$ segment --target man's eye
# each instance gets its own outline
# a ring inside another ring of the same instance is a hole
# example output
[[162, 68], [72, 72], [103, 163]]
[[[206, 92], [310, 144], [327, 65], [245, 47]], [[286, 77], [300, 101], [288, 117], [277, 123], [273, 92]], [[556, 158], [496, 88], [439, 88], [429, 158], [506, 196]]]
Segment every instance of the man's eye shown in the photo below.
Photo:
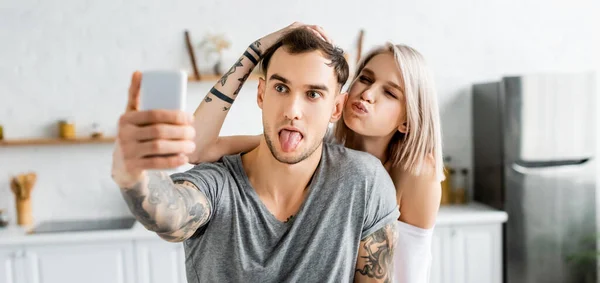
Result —
[[313, 91], [311, 91], [307, 93], [308, 97], [312, 99], [315, 99], [321, 97], [321, 94], [319, 92]]
[[285, 92], [287, 91], [287, 87], [286, 87], [282, 85], [276, 85], [275, 88], [276, 91], [279, 92]]

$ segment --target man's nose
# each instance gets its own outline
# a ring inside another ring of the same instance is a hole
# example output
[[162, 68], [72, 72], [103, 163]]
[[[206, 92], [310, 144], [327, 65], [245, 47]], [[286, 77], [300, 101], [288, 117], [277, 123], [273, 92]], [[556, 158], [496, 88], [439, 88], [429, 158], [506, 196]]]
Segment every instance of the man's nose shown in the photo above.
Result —
[[284, 115], [286, 119], [291, 120], [298, 120], [302, 118], [302, 109], [304, 102], [302, 98], [304, 97], [300, 94], [293, 94], [288, 96], [285, 102], [285, 104]]

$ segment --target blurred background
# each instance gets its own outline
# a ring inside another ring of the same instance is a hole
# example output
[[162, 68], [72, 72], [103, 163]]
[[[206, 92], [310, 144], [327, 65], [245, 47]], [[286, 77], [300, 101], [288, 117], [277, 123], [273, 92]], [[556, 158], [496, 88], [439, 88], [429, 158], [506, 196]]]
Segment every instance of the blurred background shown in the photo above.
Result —
[[[578, 105], [586, 109], [593, 121], [551, 124], [555, 135], [574, 124], [585, 125], [576, 132], [592, 142], [565, 144], [593, 146], [582, 155], [536, 160], [519, 166], [543, 167], [547, 161], [560, 163], [555, 165], [577, 165], [593, 159], [599, 143], [597, 117], [592, 115], [598, 107], [597, 89], [600, 67], [600, 2], [593, 0], [560, 0], [356, 1], [216, 1], [66, 0], [62, 1], [0, 0], [0, 121], [3, 139], [0, 143], [0, 208], [9, 225], [0, 229], [0, 260], [13, 263], [10, 268], [0, 267], [0, 282], [68, 282], [65, 269], [68, 262], [89, 274], [95, 272], [82, 266], [82, 258], [99, 261], [97, 270], [105, 270], [107, 274], [85, 277], [96, 282], [183, 282], [181, 247], [166, 246], [152, 235], [136, 236], [121, 235], [117, 243], [83, 233], [44, 234], [44, 241], [21, 235], [17, 226], [17, 203], [11, 184], [12, 177], [34, 172], [29, 211], [34, 224], [75, 219], [85, 221], [129, 217], [130, 213], [110, 175], [113, 143], [117, 120], [125, 105], [130, 78], [133, 71], [151, 69], [179, 69], [194, 74], [185, 35], [186, 29], [203, 80], [191, 79], [188, 84], [187, 111], [192, 112], [219, 77], [210, 75], [217, 63], [226, 71], [252, 41], [297, 21], [322, 26], [340, 47], [347, 51], [352, 66], [356, 57], [387, 41], [409, 45], [423, 53], [433, 71], [439, 97], [446, 164], [456, 176], [451, 186], [467, 189], [467, 204], [443, 204], [434, 244], [434, 265], [431, 282], [502, 282], [514, 274], [512, 282], [597, 282], [596, 245], [577, 251], [579, 267], [569, 267], [566, 257], [574, 254], [561, 242], [546, 243], [550, 249], [561, 249], [560, 253], [545, 256], [525, 248], [535, 240], [523, 238], [529, 231], [521, 226], [548, 220], [551, 226], [558, 227], [545, 213], [562, 205], [557, 201], [574, 194], [558, 194], [550, 199], [518, 197], [510, 203], [507, 199], [509, 187], [546, 186], [550, 183], [512, 179], [501, 170], [495, 178], [482, 173], [481, 182], [476, 181], [476, 145], [486, 140], [487, 134], [475, 131], [474, 85], [492, 82], [509, 85], [543, 84], [537, 74], [551, 74], [550, 80], [565, 80], [578, 88]], [[222, 131], [222, 135], [262, 133], [260, 110], [255, 103], [257, 80], [248, 80], [231, 109]], [[537, 215], [529, 220], [515, 223], [521, 243], [513, 245], [519, 253], [515, 260], [522, 268], [508, 268], [511, 243], [507, 240], [507, 219], [526, 219], [530, 215]], [[534, 91], [536, 100], [526, 105], [533, 110], [532, 103], [561, 98], [553, 107], [569, 106], [569, 87], [547, 95], [540, 88], [518, 91], [519, 95]], [[77, 239], [104, 243], [101, 250], [116, 252], [97, 255], [91, 246], [84, 257], [60, 257], [72, 247], [89, 248]], [[496, 166], [514, 157], [500, 143]], [[533, 134], [526, 143], [531, 148], [547, 140], [548, 135]], [[576, 223], [596, 227], [597, 216], [568, 214], [574, 217], [588, 217]], [[497, 140], [515, 133], [512, 128], [498, 126]], [[580, 197], [594, 200], [588, 210], [598, 214], [595, 191]], [[545, 264], [559, 273], [544, 275], [534, 269]], [[540, 202], [550, 206], [529, 213], [526, 208]], [[146, 271], [157, 265], [173, 266], [164, 272]], [[594, 187], [599, 171], [585, 174]], [[49, 250], [41, 243], [66, 245], [59, 250]], [[485, 95], [510, 96], [511, 92], [484, 91]], [[78, 137], [70, 142], [60, 138], [61, 128], [64, 135]], [[554, 232], [560, 240], [569, 238], [569, 234]], [[497, 188], [487, 190], [486, 182], [498, 184]], [[148, 253], [165, 249], [168, 256]], [[538, 124], [521, 127], [531, 130], [539, 129]], [[114, 258], [125, 262], [115, 267]], [[583, 77], [568, 75], [584, 73]]]

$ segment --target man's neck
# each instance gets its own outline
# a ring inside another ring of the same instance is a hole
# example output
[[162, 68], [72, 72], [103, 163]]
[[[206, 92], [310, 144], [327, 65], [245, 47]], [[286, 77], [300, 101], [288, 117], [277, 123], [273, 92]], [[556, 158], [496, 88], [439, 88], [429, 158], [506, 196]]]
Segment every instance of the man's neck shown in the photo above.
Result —
[[242, 161], [244, 169], [252, 185], [258, 194], [269, 198], [275, 203], [283, 205], [289, 202], [296, 202], [298, 198], [304, 196], [304, 192], [312, 178], [320, 161], [322, 154], [322, 145], [306, 159], [296, 164], [287, 164], [277, 161], [270, 151], [263, 136], [258, 147], [242, 156]]

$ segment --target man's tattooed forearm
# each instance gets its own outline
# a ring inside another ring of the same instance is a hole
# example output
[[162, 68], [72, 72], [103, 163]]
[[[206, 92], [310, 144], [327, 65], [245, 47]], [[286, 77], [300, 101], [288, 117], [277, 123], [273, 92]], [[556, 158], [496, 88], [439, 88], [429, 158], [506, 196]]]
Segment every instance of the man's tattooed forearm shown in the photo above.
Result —
[[237, 67], [241, 67], [243, 66], [242, 61], [243, 57], [240, 57], [236, 63], [232, 66], [226, 74], [224, 74], [220, 80], [221, 86], [224, 86], [227, 80], [229, 75], [233, 74], [237, 68]]
[[366, 251], [366, 255], [361, 256], [364, 260], [364, 266], [355, 270], [357, 272], [370, 278], [383, 279], [387, 282], [391, 282], [393, 263], [393, 252], [395, 247], [396, 237], [395, 224], [389, 224], [368, 236], [365, 240], [361, 241], [362, 247]]
[[146, 195], [140, 191], [143, 183], [139, 182], [131, 188], [123, 190], [121, 190], [124, 199], [130, 210], [134, 215], [138, 221], [148, 229], [153, 231], [158, 229], [156, 222], [144, 208], [143, 205]]
[[247, 51], [246, 51], [242, 54], [255, 65], [258, 63], [257, 59]]
[[208, 95], [207, 95], [204, 100], [204, 101], [208, 103], [212, 101], [212, 98], [208, 97]]
[[194, 185], [188, 184], [174, 184], [168, 174], [162, 173], [148, 173], [148, 181], [147, 189], [142, 187], [144, 183], [140, 182], [132, 188], [121, 190], [124, 198], [131, 211], [136, 217], [137, 220], [149, 230], [159, 233], [162, 235], [173, 233], [183, 233], [181, 237], [186, 237], [191, 230], [195, 230], [203, 223], [207, 221], [210, 214], [206, 197], [200, 193]]
[[234, 91], [234, 95], [236, 95], [240, 92], [242, 87], [252, 71], [253, 70], [249, 70], [243, 77], [239, 78], [238, 77], [239, 84], [238, 88]]
[[216, 97], [228, 103], [232, 104], [234, 101], [235, 100], [227, 96], [215, 88], [213, 88], [215, 87], [211, 88], [210, 93], [214, 95]]
[[250, 45], [250, 47], [256, 54], [259, 58], [259, 60], [262, 56], [261, 51], [259, 49], [261, 45], [261, 42], [257, 40], [254, 43]]
[[227, 111], [231, 108], [229, 107], [225, 107], [225, 105], [222, 109], [223, 111]]

